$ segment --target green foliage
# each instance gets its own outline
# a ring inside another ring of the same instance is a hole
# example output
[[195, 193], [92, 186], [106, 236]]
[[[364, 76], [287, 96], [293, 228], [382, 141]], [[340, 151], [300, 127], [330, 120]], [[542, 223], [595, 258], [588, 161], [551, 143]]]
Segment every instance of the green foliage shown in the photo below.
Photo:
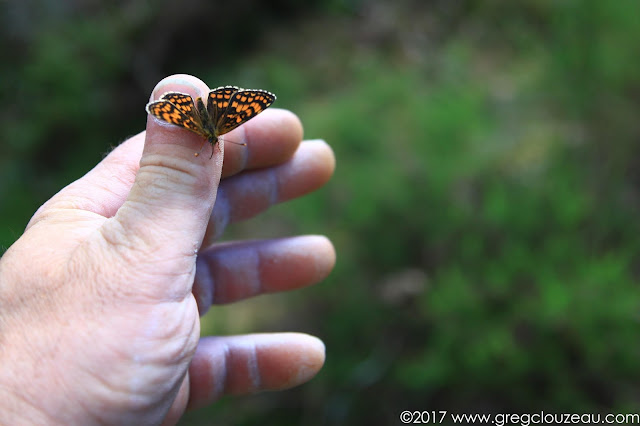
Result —
[[[334, 147], [339, 162], [335, 178], [325, 193], [293, 204], [294, 216], [317, 219], [338, 242], [339, 265], [329, 284], [318, 290], [328, 307], [316, 326], [328, 345], [328, 364], [320, 381], [339, 401], [335, 419], [333, 405], [324, 408], [332, 423], [367, 424], [378, 421], [383, 413], [393, 422], [399, 406], [432, 407], [460, 411], [491, 407], [500, 411], [599, 411], [633, 407], [633, 396], [640, 374], [633, 360], [640, 327], [636, 321], [640, 291], [637, 286], [638, 230], [636, 191], [625, 176], [637, 168], [637, 100], [630, 95], [637, 86], [637, 48], [640, 36], [618, 4], [608, 11], [606, 3], [589, 3], [590, 13], [577, 4], [549, 6], [544, 26], [516, 40], [525, 53], [454, 37], [436, 52], [443, 63], [435, 68], [391, 65], [373, 54], [351, 72], [353, 83], [300, 109], [308, 133], [326, 138]], [[404, 287], [402, 271], [418, 269], [426, 273], [419, 296], [408, 291], [404, 300], [384, 297], [386, 287]], [[581, 39], [570, 26], [588, 26], [594, 34]], [[363, 386], [358, 371], [366, 366], [371, 379]], [[594, 43], [599, 46], [596, 57], [584, 48]], [[615, 39], [610, 53], [600, 39]], [[486, 57], [501, 58], [486, 70]], [[609, 63], [614, 56], [623, 62]], [[319, 304], [316, 296], [308, 304]]]

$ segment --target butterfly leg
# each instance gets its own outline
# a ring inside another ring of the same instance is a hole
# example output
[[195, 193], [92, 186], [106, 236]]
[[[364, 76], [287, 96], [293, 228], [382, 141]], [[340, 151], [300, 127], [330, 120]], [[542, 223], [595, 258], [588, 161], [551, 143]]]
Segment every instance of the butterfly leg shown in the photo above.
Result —
[[217, 146], [219, 151], [219, 148], [220, 150], [219, 145], [217, 137], [216, 139], [211, 138], [209, 141], [211, 145], [211, 154], [210, 159], [211, 159], [215, 151], [215, 150]]

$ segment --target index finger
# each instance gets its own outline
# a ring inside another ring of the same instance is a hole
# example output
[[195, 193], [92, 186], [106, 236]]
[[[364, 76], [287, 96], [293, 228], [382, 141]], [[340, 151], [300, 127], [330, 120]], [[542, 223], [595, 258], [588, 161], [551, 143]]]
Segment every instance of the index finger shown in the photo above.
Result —
[[284, 163], [293, 156], [302, 140], [303, 134], [302, 124], [297, 116], [288, 110], [272, 108], [265, 111], [250, 121], [224, 136], [225, 144], [225, 155], [222, 173], [222, 178], [234, 175], [244, 170], [263, 168]]

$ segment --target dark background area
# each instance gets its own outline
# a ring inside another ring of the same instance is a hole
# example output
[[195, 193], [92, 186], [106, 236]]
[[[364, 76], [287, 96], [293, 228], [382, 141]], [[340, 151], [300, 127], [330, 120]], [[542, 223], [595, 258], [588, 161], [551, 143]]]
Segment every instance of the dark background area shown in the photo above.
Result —
[[339, 261], [331, 277], [316, 287], [213, 309], [203, 320], [203, 333], [231, 334], [259, 331], [301, 331], [320, 336], [328, 346], [326, 366], [312, 382], [294, 390], [223, 400], [210, 408], [188, 414], [183, 424], [340, 425], [398, 424], [401, 410], [447, 410], [451, 412], [638, 412], [640, 389], [640, 287], [640, 163], [640, 9], [635, 1], [445, 1], [320, 0], [303, 2], [236, 0], [232, 2], [141, 0], [104, 2], [27, 0], [0, 2], [2, 21], [0, 83], [0, 244], [4, 250], [19, 237], [32, 214], [46, 199], [93, 167], [114, 146], [145, 128], [145, 105], [155, 84], [169, 73], [192, 73], [212, 87], [229, 84], [272, 91], [279, 96], [275, 107], [291, 109], [303, 119], [306, 138], [324, 138], [334, 148], [338, 163], [334, 178], [319, 193], [276, 207], [254, 220], [231, 228], [224, 239], [286, 236], [302, 233], [328, 234], [336, 246]]

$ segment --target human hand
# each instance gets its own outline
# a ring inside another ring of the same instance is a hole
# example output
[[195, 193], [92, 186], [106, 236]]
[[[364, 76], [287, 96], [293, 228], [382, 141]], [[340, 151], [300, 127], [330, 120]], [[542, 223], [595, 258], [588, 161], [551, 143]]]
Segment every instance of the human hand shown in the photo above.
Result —
[[[324, 346], [317, 338], [297, 333], [261, 334], [226, 337], [199, 337], [199, 317], [213, 304], [232, 302], [264, 293], [289, 290], [316, 283], [326, 277], [335, 263], [335, 252], [325, 237], [313, 236], [211, 245], [227, 224], [252, 217], [277, 202], [301, 196], [322, 186], [333, 172], [335, 162], [331, 149], [321, 141], [302, 142], [301, 122], [290, 112], [271, 108], [228, 135], [229, 139], [247, 144], [214, 147], [213, 159], [209, 155], [193, 156], [203, 142], [199, 136], [149, 117], [146, 131], [122, 143], [85, 176], [63, 189], [38, 210], [19, 239], [0, 260], [0, 423], [15, 424], [18, 418], [28, 424], [51, 423], [80, 424], [105, 423], [147, 424], [176, 423], [187, 407], [203, 407], [225, 394], [242, 394], [293, 387], [312, 378], [324, 363]], [[195, 77], [180, 75], [162, 80], [154, 91], [153, 100], [169, 90], [202, 97], [209, 89]]]

